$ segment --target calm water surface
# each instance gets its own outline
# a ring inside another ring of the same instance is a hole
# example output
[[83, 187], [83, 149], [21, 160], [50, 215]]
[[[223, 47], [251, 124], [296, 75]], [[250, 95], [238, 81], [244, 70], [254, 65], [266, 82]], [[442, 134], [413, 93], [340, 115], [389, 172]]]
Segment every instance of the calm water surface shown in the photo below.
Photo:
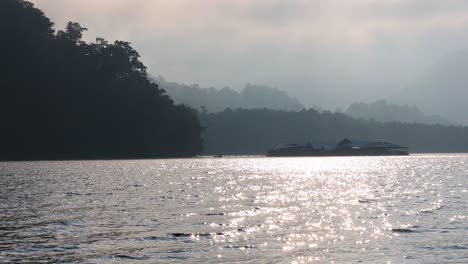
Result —
[[178, 263], [182, 262], [199, 263], [235, 262], [240, 263], [388, 263], [468, 263], [468, 155], [424, 155], [404, 157], [326, 157], [296, 158], [209, 158], [170, 160], [16, 162], [0, 163], [0, 263]]

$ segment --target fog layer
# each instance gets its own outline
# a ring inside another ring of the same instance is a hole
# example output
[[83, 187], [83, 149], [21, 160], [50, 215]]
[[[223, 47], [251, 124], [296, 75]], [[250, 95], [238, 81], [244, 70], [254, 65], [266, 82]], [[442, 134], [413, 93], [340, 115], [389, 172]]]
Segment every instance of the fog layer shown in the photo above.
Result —
[[[161, 75], [170, 80], [189, 84], [196, 83], [203, 87], [232, 87], [238, 89], [246, 83], [257, 83], [281, 88], [308, 106], [314, 105], [326, 108], [346, 107], [353, 102], [368, 102], [383, 98], [395, 103], [415, 104], [429, 114], [441, 114], [457, 122], [468, 124], [468, 120], [461, 114], [468, 110], [463, 103], [450, 103], [463, 95], [463, 79], [457, 79], [461, 74], [448, 81], [444, 73], [439, 73], [437, 63], [443, 58], [468, 46], [468, 2], [461, 0], [442, 1], [436, 0], [362, 0], [346, 1], [336, 0], [296, 1], [254, 0], [226, 1], [208, 0], [201, 1], [181, 0], [177, 1], [87, 0], [34, 0], [38, 7], [44, 10], [57, 24], [56, 28], [62, 28], [68, 20], [75, 20], [90, 28], [86, 36], [90, 40], [97, 36], [129, 40], [142, 55], [150, 73], [155, 76]], [[433, 80], [429, 89], [426, 83], [428, 70]], [[431, 98], [425, 99], [426, 89], [430, 90]], [[450, 93], [444, 92], [449, 84]], [[456, 56], [447, 60], [458, 60]]]

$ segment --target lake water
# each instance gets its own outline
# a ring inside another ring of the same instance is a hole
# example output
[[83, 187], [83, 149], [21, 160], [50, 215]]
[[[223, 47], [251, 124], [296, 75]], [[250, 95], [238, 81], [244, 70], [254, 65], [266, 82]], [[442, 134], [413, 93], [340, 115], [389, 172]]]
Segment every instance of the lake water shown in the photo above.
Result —
[[419, 155], [403, 157], [223, 158], [170, 159], [166, 160], [17, 162], [0, 162], [0, 263], [182, 263], [217, 263], [224, 262], [249, 263], [468, 263], [468, 155], [460, 154], [447, 155]]

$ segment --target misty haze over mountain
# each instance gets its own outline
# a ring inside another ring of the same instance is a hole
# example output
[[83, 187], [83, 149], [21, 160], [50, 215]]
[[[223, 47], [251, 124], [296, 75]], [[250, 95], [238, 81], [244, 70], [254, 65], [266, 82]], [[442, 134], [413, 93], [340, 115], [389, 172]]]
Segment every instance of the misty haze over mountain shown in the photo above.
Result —
[[[432, 65], [410, 86], [415, 88], [408, 92], [413, 103], [419, 105], [423, 111], [431, 111], [450, 118], [462, 124], [468, 124], [468, 105], [467, 101], [468, 95], [468, 50], [464, 50], [448, 54], [440, 59]], [[416, 91], [422, 91], [420, 94]]]
[[255, 108], [264, 108], [280, 110], [297, 111], [306, 108], [297, 99], [289, 97], [286, 92], [277, 89], [272, 87], [260, 85], [248, 84], [239, 92], [228, 87], [220, 89], [212, 88], [200, 88], [197, 84], [187, 85], [166, 81], [164, 78], [160, 77], [153, 81], [158, 84], [160, 88], [164, 89], [169, 96], [178, 104], [185, 104], [199, 110], [211, 112], [218, 112], [223, 111], [227, 108], [235, 109], [240, 108], [250, 109]]
[[421, 111], [418, 107], [414, 106], [402, 105], [394, 104], [390, 103], [385, 100], [378, 100], [369, 104], [363, 103], [352, 103], [345, 112], [348, 115], [355, 118], [372, 119], [383, 122], [390, 122], [394, 121], [406, 123], [438, 124], [445, 125], [456, 125], [456, 123], [442, 117], [435, 115], [427, 115]]
[[34, 0], [38, 7], [42, 9], [62, 28], [69, 20], [79, 21], [91, 29], [85, 35], [85, 39], [94, 40], [95, 35], [111, 39], [127, 39], [140, 53], [149, 73], [182, 83], [197, 83], [202, 87], [242, 87], [247, 83], [257, 83], [284, 89], [290, 97], [298, 98], [306, 107], [317, 106], [326, 109], [345, 108], [354, 102], [370, 102], [384, 98], [395, 104], [415, 105], [428, 115], [438, 115], [462, 124], [468, 124], [467, 108], [463, 98], [467, 96], [464, 51], [468, 45], [468, 1], [460, 0], [443, 1], [437, 0], [369, 0], [259, 1], [255, 0], [235, 1], [221, 1], [211, 0], [199, 1], [183, 0], [179, 1], [75, 0], [62, 1]]
[[[265, 108], [275, 110], [298, 111], [302, 110], [306, 108], [298, 99], [290, 97], [286, 92], [269, 86], [248, 84], [240, 91], [227, 87], [220, 89], [212, 88], [203, 88], [196, 84], [187, 85], [174, 82], [170, 82], [161, 77], [152, 80], [158, 85], [178, 104], [185, 104], [201, 111], [212, 112], [221, 112], [228, 108], [235, 109], [239, 108], [248, 109], [258, 109]], [[416, 106], [394, 104], [382, 99], [370, 103], [356, 102], [351, 104], [344, 113], [355, 118], [372, 119], [382, 122], [394, 122], [430, 124], [451, 125], [457, 125], [457, 123], [437, 115], [429, 115], [424, 113]], [[319, 111], [327, 111], [324, 109], [313, 107]]]
[[[371, 103], [353, 103], [346, 112], [354, 118], [338, 111], [332, 112], [320, 107], [306, 107], [286, 92], [267, 85], [248, 84], [240, 91], [226, 87], [219, 89], [169, 82], [162, 78], [152, 79], [138, 52], [126, 41], [116, 40], [111, 42], [99, 37], [95, 42], [84, 42], [82, 34], [88, 30], [78, 22], [69, 22], [64, 29], [57, 28], [51, 20], [31, 3], [23, 0], [0, 0], [2, 36], [10, 36], [9, 41], [1, 42], [4, 59], [2, 63], [4, 78], [0, 79], [4, 103], [0, 104], [3, 124], [7, 129], [1, 130], [4, 147], [0, 153], [1, 160], [26, 159], [180, 157], [194, 156], [200, 153], [261, 154], [269, 147], [279, 142], [334, 142], [346, 137], [355, 140], [389, 141], [406, 146], [417, 152], [462, 152], [468, 150], [468, 126], [442, 126], [454, 124], [447, 119], [424, 113], [415, 106], [401, 105], [381, 100]], [[457, 92], [441, 94], [431, 87], [449, 86], [452, 92], [462, 88], [459, 82], [464, 80], [463, 63], [452, 63], [456, 59], [450, 58], [437, 63], [424, 79], [427, 92], [424, 102], [434, 102], [443, 95], [456, 96]], [[447, 110], [456, 109], [440, 103], [439, 106]], [[344, 94], [335, 96], [337, 101], [345, 99]], [[316, 97], [316, 102], [323, 103], [325, 97]], [[406, 99], [412, 99], [409, 91]], [[291, 91], [291, 85], [285, 89]]]

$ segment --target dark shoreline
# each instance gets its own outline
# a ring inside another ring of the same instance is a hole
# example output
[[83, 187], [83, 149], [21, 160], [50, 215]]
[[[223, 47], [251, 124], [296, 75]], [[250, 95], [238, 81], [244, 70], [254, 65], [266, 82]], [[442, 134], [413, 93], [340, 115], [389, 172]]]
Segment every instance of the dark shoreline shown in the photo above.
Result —
[[[122, 158], [75, 158], [65, 159], [61, 158], [53, 159], [12, 159], [4, 160], [0, 159], [0, 162], [43, 162], [66, 161], [119, 161], [130, 160], [128, 161], [137, 160], [163, 160], [186, 159], [195, 159], [210, 158], [214, 158], [213, 155], [207, 154], [206, 155], [171, 157], [144, 157], [140, 158], [136, 157]], [[410, 156], [428, 155], [430, 154], [434, 155], [455, 154], [468, 154], [468, 150], [467, 152], [414, 152], [407, 155], [324, 155], [302, 156], [268, 156], [265, 154], [227, 154], [222, 156], [221, 158], [234, 158], [238, 157], [249, 158], [278, 158], [319, 157], [354, 157], [393, 156], [399, 157]]]
[[84, 157], [80, 158], [58, 158], [36, 159], [0, 159], [0, 162], [41, 162], [64, 161], [111, 161], [116, 160], [114, 161], [133, 160], [149, 160], [162, 159], [166, 160], [173, 159], [187, 159], [196, 158], [200, 156], [172, 156], [170, 157], [137, 157], [107, 158], [104, 157], [100, 158], [88, 158]]

